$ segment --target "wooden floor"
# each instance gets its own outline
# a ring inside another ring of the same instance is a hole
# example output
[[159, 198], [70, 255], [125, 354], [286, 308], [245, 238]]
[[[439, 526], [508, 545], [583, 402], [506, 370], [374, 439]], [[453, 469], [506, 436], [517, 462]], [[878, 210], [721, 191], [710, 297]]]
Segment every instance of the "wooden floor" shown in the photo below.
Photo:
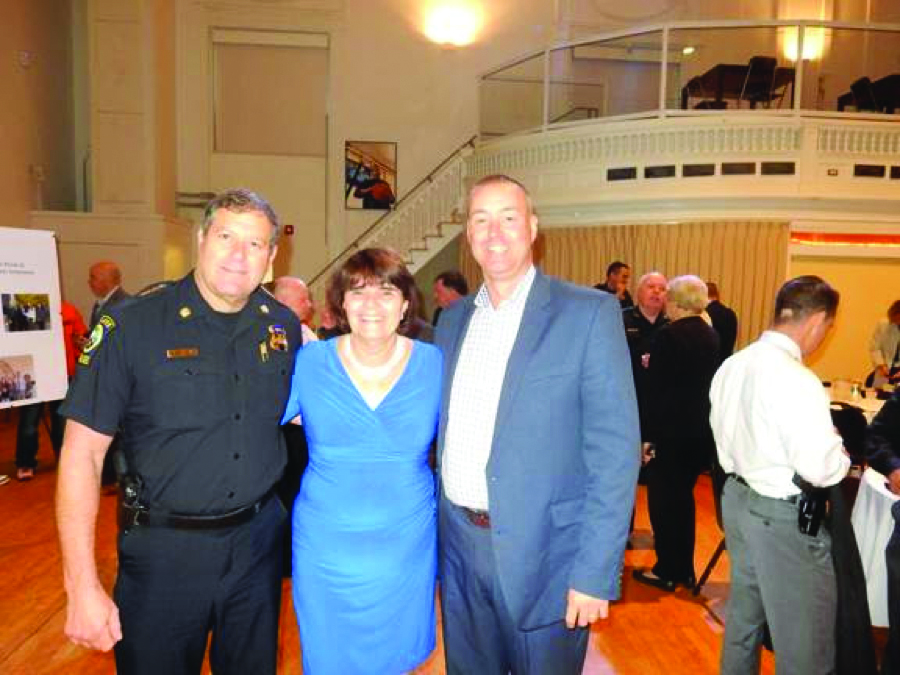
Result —
[[[42, 431], [39, 469], [33, 482], [19, 483], [14, 479], [0, 487], [0, 672], [9, 675], [101, 675], [115, 672], [111, 654], [97, 654], [69, 644], [64, 637], [65, 603], [53, 512], [55, 469], [46, 429]], [[636, 584], [630, 577], [631, 568], [653, 564], [654, 557], [643, 489], [639, 490], [634, 549], [626, 552], [623, 600], [613, 605], [610, 619], [593, 628], [585, 673], [592, 675], [699, 675], [716, 673], [724, 612], [727, 599], [728, 557], [724, 555], [701, 595], [696, 599], [682, 589], [672, 595]], [[721, 538], [714, 519], [708, 479], [703, 477], [697, 487], [698, 523], [696, 566], [698, 576]], [[98, 531], [98, 557], [102, 580], [110, 588], [115, 575], [115, 497], [103, 496]], [[301, 674], [298, 638], [290, 597], [290, 582], [285, 581], [278, 673], [289, 675]], [[0, 410], [0, 474], [14, 475], [15, 411]], [[441, 646], [415, 673], [422, 675], [444, 674]], [[775, 673], [771, 655], [765, 654], [762, 673]]]

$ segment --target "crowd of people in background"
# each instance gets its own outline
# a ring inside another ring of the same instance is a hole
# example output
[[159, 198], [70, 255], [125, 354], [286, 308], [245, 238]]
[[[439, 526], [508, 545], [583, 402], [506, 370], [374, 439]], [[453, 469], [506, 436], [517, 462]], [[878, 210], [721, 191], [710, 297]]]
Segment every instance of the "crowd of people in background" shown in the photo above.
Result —
[[[617, 597], [637, 482], [645, 483], [656, 558], [653, 567], [631, 571], [634, 580], [665, 592], [694, 587], [695, 486], [701, 473], [712, 473], [730, 553], [732, 598], [722, 654], [722, 674], [756, 673], [767, 624], [780, 672], [867, 674], [869, 645], [855, 645], [855, 664], [848, 667], [833, 640], [839, 612], [825, 526], [797, 531], [797, 506], [841, 481], [849, 463], [828, 417], [828, 398], [803, 360], [818, 348], [833, 323], [839, 296], [822, 278], [801, 276], [780, 288], [770, 330], [735, 355], [739, 317], [721, 301], [718, 284], [691, 274], [644, 273], [631, 296], [631, 265], [614, 260], [593, 290], [543, 276], [532, 260], [538, 222], [528, 190], [507, 175], [478, 180], [469, 193], [466, 238], [485, 281], [472, 293], [462, 272], [447, 269], [432, 280], [433, 316], [428, 320], [421, 292], [400, 257], [385, 248], [360, 250], [339, 268], [318, 304], [301, 278], [284, 276], [261, 290], [262, 276], [276, 253], [280, 225], [268, 202], [248, 190], [227, 191], [209, 204], [198, 239], [198, 266], [184, 278], [129, 298], [115, 262], [93, 264], [88, 281], [96, 300], [88, 326], [63, 302], [67, 365], [72, 384], [51, 439], [59, 461], [58, 516], [70, 609], [65, 632], [77, 645], [115, 651], [118, 673], [198, 673], [210, 634], [215, 671], [274, 673], [281, 575], [291, 576], [305, 672], [408, 672], [428, 657], [435, 645], [434, 591], [439, 567], [447, 673], [581, 673], [590, 626], [606, 616]], [[104, 591], [91, 560], [97, 492], [113, 455], [119, 456], [123, 533], [140, 530], [152, 547], [122, 538], [116, 596]], [[872, 378], [885, 383], [900, 380], [900, 304], [897, 300], [871, 336]], [[896, 397], [877, 419], [872, 456], [900, 492]], [[40, 404], [21, 409], [18, 479], [34, 477]], [[0, 402], [33, 396], [34, 381], [27, 375], [0, 379]], [[197, 533], [222, 530], [234, 559], [223, 567], [221, 545]], [[287, 529], [271, 503], [274, 493], [289, 507]], [[892, 594], [892, 624], [900, 621], [900, 601]], [[899, 637], [887, 649], [900, 653]]]
[[3, 295], [3, 312], [5, 331], [10, 332], [19, 332], [48, 330], [51, 326], [48, 300], [44, 302], [17, 302], [14, 295]]
[[31, 374], [15, 371], [8, 375], [0, 375], [0, 402], [8, 402], [19, 401], [29, 399], [35, 397], [36, 381]]

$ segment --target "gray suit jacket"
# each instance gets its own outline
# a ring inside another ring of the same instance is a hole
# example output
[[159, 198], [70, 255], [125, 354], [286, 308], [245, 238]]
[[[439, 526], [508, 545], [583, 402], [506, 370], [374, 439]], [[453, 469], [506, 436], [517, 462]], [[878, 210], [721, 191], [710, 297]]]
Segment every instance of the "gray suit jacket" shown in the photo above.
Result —
[[[515, 622], [525, 631], [563, 619], [569, 587], [606, 600], [619, 598], [621, 573], [640, 460], [637, 410], [629, 358], [618, 301], [612, 296], [552, 279], [538, 272], [526, 303], [519, 331], [508, 364], [498, 407], [492, 449], [487, 468], [491, 530], [498, 576]], [[434, 342], [445, 352], [444, 387], [438, 451], [439, 466], [443, 451], [450, 391], [461, 345], [475, 307], [472, 295], [443, 311]]]

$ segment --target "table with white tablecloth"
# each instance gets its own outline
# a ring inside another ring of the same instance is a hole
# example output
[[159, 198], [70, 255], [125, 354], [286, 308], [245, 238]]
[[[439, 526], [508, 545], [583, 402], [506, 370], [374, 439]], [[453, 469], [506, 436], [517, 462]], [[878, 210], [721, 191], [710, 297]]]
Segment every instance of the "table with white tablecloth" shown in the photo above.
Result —
[[892, 505], [900, 498], [886, 488], [886, 477], [870, 467], [865, 470], [861, 478], [859, 491], [853, 508], [851, 520], [859, 549], [866, 580], [867, 593], [872, 623], [875, 626], [888, 626], [887, 575], [885, 556], [885, 550], [894, 528], [894, 521], [891, 512]]

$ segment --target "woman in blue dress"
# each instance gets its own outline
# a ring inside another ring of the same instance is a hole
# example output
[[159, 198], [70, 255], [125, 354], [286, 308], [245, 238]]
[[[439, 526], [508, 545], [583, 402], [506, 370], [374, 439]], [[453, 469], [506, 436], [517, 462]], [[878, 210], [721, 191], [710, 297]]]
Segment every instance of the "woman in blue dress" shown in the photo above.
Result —
[[416, 313], [414, 280], [395, 252], [368, 248], [353, 255], [334, 276], [327, 296], [330, 307], [348, 334], [308, 345], [298, 352], [285, 421], [302, 418], [309, 445], [309, 462], [293, 511], [293, 599], [299, 627], [304, 675], [397, 675], [411, 670], [428, 657], [435, 645], [434, 603], [436, 568], [435, 485], [428, 463], [429, 448], [436, 431], [441, 390], [441, 354], [434, 346], [401, 335]]

